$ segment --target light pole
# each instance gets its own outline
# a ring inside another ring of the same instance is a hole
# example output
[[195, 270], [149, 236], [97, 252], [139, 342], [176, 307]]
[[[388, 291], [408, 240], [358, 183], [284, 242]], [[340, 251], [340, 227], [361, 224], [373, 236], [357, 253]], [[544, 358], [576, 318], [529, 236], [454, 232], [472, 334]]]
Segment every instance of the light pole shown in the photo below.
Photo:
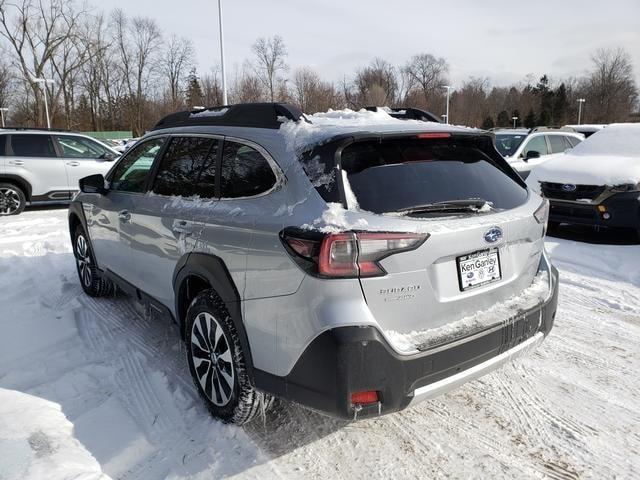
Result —
[[41, 78], [33, 78], [33, 81], [37, 83], [41, 83], [43, 85], [45, 109], [47, 122], [47, 128], [49, 129], [51, 128], [50, 121], [48, 105], [47, 96], [47, 91], [46, 84], [48, 83], [53, 84], [54, 80], [53, 79]]
[[449, 110], [450, 98], [450, 94], [451, 86], [446, 85], [441, 87], [447, 89], [446, 106], [446, 124], [450, 124]]
[[442, 114], [441, 117], [444, 121], [446, 123], [448, 123], [447, 119], [447, 115], [446, 114]]
[[2, 128], [5, 128], [5, 112], [8, 112], [9, 109], [5, 107], [1, 107], [3, 108], [0, 108], [0, 114], [2, 122]]
[[517, 121], [519, 117], [515, 116], [512, 117], [513, 123], [513, 127], [515, 130], [516, 126], [516, 121]]
[[586, 99], [582, 98], [577, 99], [577, 100], [579, 104], [578, 121], [578, 125], [582, 124], [581, 123], [581, 116], [582, 106], [585, 102], [585, 100]]
[[219, 20], [220, 47], [221, 64], [222, 86], [223, 101], [223, 105], [227, 105], [228, 102], [227, 97], [226, 76], [225, 71], [224, 41], [223, 40], [223, 25], [222, 8], [221, 4], [222, 0], [218, 0]]

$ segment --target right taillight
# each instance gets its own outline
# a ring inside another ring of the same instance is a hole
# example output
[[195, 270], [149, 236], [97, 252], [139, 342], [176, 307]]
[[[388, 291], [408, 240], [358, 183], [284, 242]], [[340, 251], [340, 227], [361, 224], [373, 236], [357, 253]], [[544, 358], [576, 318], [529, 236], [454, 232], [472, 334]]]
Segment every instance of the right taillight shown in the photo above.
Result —
[[427, 238], [429, 234], [384, 232], [349, 232], [322, 234], [300, 231], [296, 229], [285, 229], [281, 235], [282, 240], [288, 248], [289, 252], [306, 261], [306, 267], [311, 267], [313, 273], [326, 278], [349, 278], [383, 276], [386, 272], [379, 262], [384, 258], [394, 254], [418, 248]]

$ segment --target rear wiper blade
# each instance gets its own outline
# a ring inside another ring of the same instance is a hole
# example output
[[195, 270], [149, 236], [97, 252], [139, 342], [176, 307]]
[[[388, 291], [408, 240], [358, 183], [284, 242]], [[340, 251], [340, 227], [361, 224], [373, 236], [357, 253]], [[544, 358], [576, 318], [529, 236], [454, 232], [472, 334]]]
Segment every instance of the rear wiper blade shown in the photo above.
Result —
[[455, 211], [479, 211], [487, 208], [492, 209], [493, 203], [479, 198], [471, 198], [465, 199], [444, 201], [412, 206], [397, 210], [398, 212], [405, 213], [423, 213], [432, 212]]

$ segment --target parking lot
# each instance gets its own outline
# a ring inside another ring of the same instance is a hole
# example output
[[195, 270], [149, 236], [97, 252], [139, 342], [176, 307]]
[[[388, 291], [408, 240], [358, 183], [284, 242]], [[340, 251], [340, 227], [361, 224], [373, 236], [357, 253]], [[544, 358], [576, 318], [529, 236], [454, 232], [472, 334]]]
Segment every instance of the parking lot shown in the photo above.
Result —
[[[191, 383], [176, 327], [169, 320], [150, 315], [133, 300], [122, 295], [97, 300], [84, 295], [77, 279], [66, 222], [66, 208], [31, 209], [20, 216], [0, 218], [0, 390], [0, 409], [8, 395], [24, 395], [23, 409], [0, 413], [0, 419], [14, 418], [47, 408], [59, 410], [59, 423], [23, 421], [24, 446], [0, 427], [0, 447], [12, 453], [12, 462], [2, 464], [0, 474], [17, 474], [36, 456], [44, 463], [49, 456], [54, 466], [67, 451], [77, 472], [121, 478], [217, 478], [236, 475], [251, 478], [305, 477], [338, 478], [526, 478], [634, 478], [640, 469], [640, 391], [637, 386], [640, 363], [640, 247], [631, 235], [563, 227], [547, 240], [547, 248], [561, 275], [559, 309], [554, 329], [542, 346], [493, 373], [441, 397], [396, 414], [354, 423], [337, 421], [284, 402], [243, 429], [211, 419]], [[69, 427], [64, 439], [61, 425]]]

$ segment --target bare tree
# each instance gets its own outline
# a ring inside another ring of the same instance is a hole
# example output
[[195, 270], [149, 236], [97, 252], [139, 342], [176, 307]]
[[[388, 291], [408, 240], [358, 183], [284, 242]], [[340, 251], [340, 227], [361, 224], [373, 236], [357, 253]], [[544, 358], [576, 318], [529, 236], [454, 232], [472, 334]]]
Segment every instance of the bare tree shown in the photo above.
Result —
[[633, 109], [638, 99], [638, 91], [634, 79], [633, 68], [629, 54], [622, 48], [615, 49], [601, 49], [596, 51], [592, 58], [594, 69], [586, 81], [585, 87], [590, 121], [601, 123], [607, 123], [615, 121], [626, 121]]
[[168, 81], [171, 106], [171, 110], [177, 110], [182, 103], [181, 94], [182, 91], [181, 84], [185, 76], [185, 72], [189, 71], [193, 65], [194, 59], [194, 48], [191, 40], [183, 37], [179, 37], [172, 35], [167, 43], [166, 50], [162, 63], [162, 70]]
[[375, 58], [370, 65], [358, 71], [355, 78], [354, 82], [356, 101], [360, 106], [392, 106], [396, 104], [398, 93], [398, 81], [396, 77], [396, 70], [392, 65], [383, 59], [379, 58]]
[[[40, 85], [34, 79], [52, 75], [51, 61], [74, 33], [81, 19], [86, 14], [84, 10], [75, 10], [73, 2], [62, 0], [23, 0], [18, 3], [10, 3], [5, 0], [0, 0], [0, 35], [6, 39], [14, 56], [14, 64], [21, 73], [34, 95], [35, 103], [35, 121], [40, 125], [44, 125], [44, 108], [42, 100], [43, 93]], [[51, 110], [55, 114], [55, 104]]]
[[412, 57], [405, 67], [405, 72], [419, 91], [423, 100], [423, 106], [428, 107], [436, 101], [442, 98], [441, 91], [441, 86], [449, 82], [447, 78], [449, 67], [445, 59], [441, 57], [437, 58], [431, 54], [419, 54]]
[[287, 54], [283, 39], [277, 35], [269, 39], [260, 38], [253, 44], [252, 50], [256, 58], [256, 63], [254, 67], [257, 77], [262, 83], [269, 95], [270, 101], [274, 102], [279, 81], [278, 73], [287, 71], [288, 67], [285, 62]]
[[307, 66], [299, 69], [294, 73], [293, 80], [293, 94], [295, 103], [299, 106], [301, 110], [307, 113], [314, 113], [320, 111], [325, 111], [331, 108], [339, 108], [343, 101], [336, 89], [331, 83], [322, 81], [317, 73]]

